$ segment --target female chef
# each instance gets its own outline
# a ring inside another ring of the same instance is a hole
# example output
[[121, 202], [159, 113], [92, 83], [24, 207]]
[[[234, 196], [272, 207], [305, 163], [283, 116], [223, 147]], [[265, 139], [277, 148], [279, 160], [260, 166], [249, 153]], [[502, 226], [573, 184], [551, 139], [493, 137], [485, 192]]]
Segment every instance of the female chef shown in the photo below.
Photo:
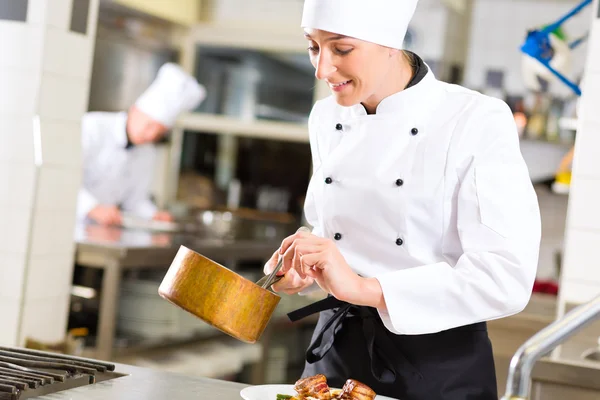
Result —
[[382, 395], [407, 400], [497, 400], [494, 360], [485, 322], [520, 312], [528, 302], [536, 272], [541, 231], [537, 199], [520, 151], [518, 135], [510, 110], [504, 102], [458, 86], [438, 81], [419, 56], [400, 49], [418, 0], [305, 0], [302, 24], [317, 78], [328, 83], [333, 95], [316, 103], [309, 117], [309, 131], [314, 170], [306, 195], [305, 214], [313, 234], [299, 233], [287, 238], [264, 268], [268, 274], [282, 254], [284, 278], [273, 289], [288, 294], [306, 292], [315, 284], [330, 295], [327, 299], [290, 314], [292, 321], [320, 311], [319, 321], [308, 350], [304, 377], [324, 373], [331, 387], [339, 387], [349, 378], [360, 380]]

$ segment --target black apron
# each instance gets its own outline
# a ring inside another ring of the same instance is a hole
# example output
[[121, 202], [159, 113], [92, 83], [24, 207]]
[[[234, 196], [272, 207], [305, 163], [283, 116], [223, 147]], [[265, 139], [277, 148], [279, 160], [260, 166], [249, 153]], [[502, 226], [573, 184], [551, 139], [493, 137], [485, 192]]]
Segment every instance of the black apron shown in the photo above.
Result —
[[322, 300], [288, 314], [293, 322], [320, 311], [319, 319], [306, 355], [306, 362], [302, 378], [324, 373], [330, 387], [341, 388], [348, 378], [355, 379], [371, 387], [377, 394], [403, 400], [498, 400], [496, 378], [491, 342], [488, 337], [486, 322], [478, 323], [433, 334], [417, 335], [396, 335], [386, 329], [375, 308], [355, 306], [330, 296]]

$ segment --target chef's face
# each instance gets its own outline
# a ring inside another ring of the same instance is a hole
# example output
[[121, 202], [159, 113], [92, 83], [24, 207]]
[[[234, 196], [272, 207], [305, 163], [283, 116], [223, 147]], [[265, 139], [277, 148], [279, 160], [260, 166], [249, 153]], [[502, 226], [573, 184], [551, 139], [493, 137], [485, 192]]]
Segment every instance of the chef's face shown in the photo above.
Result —
[[377, 44], [325, 31], [314, 29], [305, 29], [305, 36], [309, 43], [308, 49], [311, 61], [315, 69], [315, 75], [317, 79], [325, 81], [329, 86], [338, 103], [343, 106], [351, 106], [359, 103], [368, 104], [377, 104], [386, 96], [391, 72], [396, 65], [392, 57], [400, 52]]
[[131, 142], [136, 145], [155, 142], [161, 139], [165, 135], [168, 130], [168, 128], [162, 124], [156, 121], [140, 110], [136, 106], [132, 106], [129, 111], [127, 122], [127, 133]]

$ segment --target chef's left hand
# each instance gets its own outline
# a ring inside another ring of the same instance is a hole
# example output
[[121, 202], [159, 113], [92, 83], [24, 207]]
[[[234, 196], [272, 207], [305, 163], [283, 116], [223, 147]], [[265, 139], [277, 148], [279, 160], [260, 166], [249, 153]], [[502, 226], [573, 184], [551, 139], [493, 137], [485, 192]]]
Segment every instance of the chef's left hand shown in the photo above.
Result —
[[299, 232], [283, 240], [281, 250], [284, 255], [282, 271], [286, 272], [290, 269], [295, 269], [302, 279], [307, 276], [313, 278], [323, 290], [329, 293], [338, 299], [352, 304], [378, 307], [383, 305], [383, 297], [380, 285], [375, 278], [364, 278], [355, 273], [350, 267], [336, 245], [332, 240], [323, 238], [304, 232]]
[[166, 211], [158, 211], [154, 214], [153, 219], [153, 220], [158, 221], [162, 221], [171, 222], [174, 220], [173, 215]]

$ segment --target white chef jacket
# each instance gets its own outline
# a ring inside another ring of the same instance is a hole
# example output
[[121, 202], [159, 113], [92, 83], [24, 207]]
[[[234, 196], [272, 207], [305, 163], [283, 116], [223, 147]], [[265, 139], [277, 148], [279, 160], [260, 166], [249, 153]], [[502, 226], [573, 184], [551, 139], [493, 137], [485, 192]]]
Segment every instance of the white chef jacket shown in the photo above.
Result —
[[121, 206], [124, 211], [137, 216], [148, 219], [152, 218], [157, 209], [149, 197], [151, 183], [157, 155], [155, 145], [151, 144], [138, 145], [126, 150], [127, 140], [126, 128], [127, 112], [115, 113], [94, 112], [85, 114], [82, 120], [83, 172], [83, 183], [78, 195], [77, 217], [82, 221], [96, 205], [110, 205]]
[[305, 201], [305, 217], [316, 235], [332, 239], [354, 271], [363, 277], [375, 277], [380, 282], [388, 310], [379, 313], [387, 329], [397, 334], [425, 334], [507, 316], [521, 311], [528, 303], [536, 273], [541, 233], [540, 213], [536, 195], [520, 150], [517, 129], [509, 107], [501, 101], [458, 86], [440, 82], [430, 70], [419, 84], [383, 99], [374, 115], [368, 115], [361, 104], [342, 108], [332, 97], [316, 102], [309, 119], [310, 142], [313, 159], [313, 173]]

